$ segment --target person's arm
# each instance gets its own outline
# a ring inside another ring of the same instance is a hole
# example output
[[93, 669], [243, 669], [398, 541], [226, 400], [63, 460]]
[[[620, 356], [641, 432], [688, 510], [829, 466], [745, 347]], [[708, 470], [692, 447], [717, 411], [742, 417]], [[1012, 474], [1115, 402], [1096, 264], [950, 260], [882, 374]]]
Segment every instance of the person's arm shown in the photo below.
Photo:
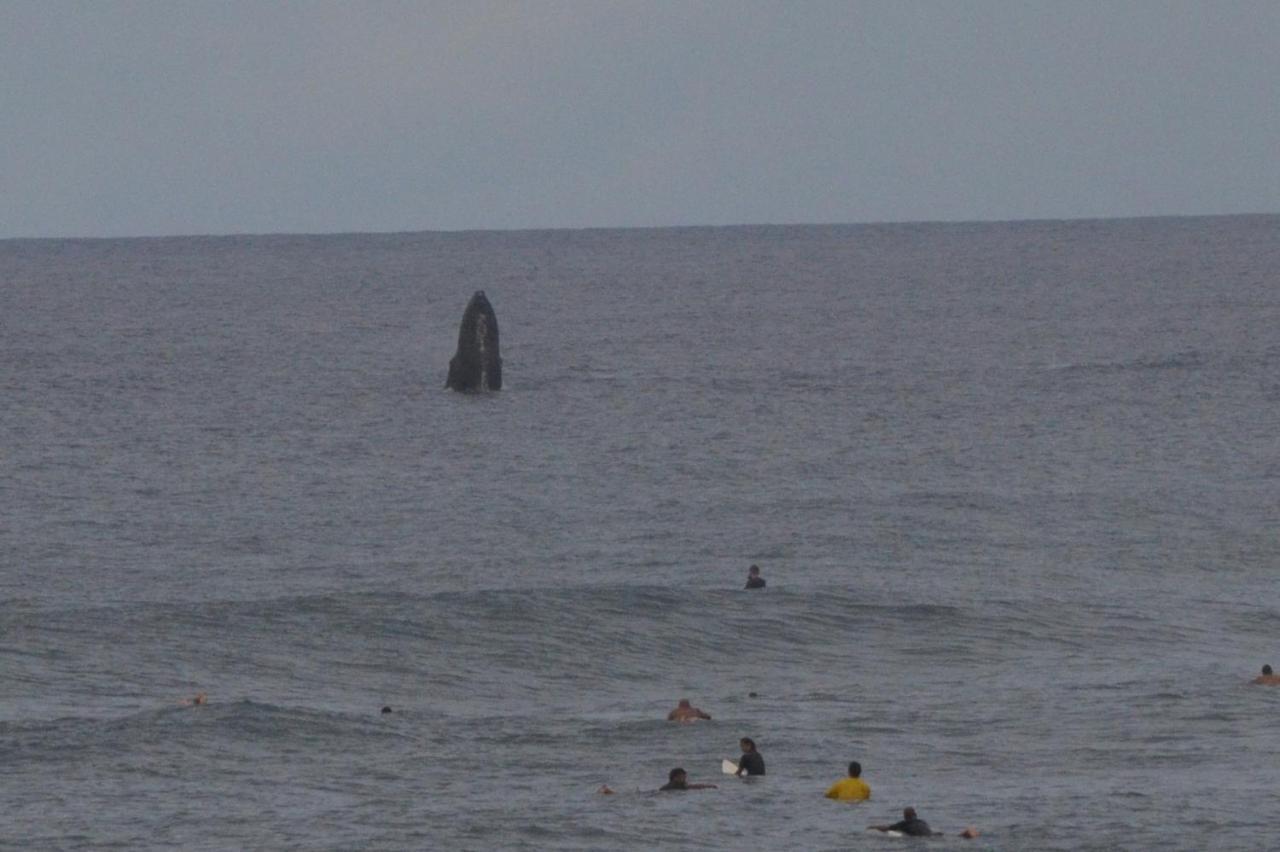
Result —
[[744, 758], [739, 760], [737, 766], [738, 767], [734, 774], [737, 777], [742, 777], [746, 771], [745, 760], [745, 755]]
[[673, 710], [669, 712], [667, 717], [667, 721], [672, 721], [676, 720], [676, 715], [677, 711]]
[[700, 709], [697, 709], [698, 718], [705, 720], [711, 720], [712, 716], [705, 712]]

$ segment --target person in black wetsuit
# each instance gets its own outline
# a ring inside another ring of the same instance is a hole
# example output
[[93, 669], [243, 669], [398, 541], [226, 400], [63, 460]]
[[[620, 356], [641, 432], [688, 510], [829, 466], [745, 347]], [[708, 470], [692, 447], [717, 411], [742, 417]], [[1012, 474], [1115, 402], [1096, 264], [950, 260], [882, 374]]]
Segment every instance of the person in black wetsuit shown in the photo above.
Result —
[[903, 820], [891, 825], [868, 826], [868, 830], [876, 830], [882, 832], [896, 831], [908, 836], [930, 836], [934, 834], [924, 820], [918, 818], [914, 807], [905, 807], [903, 813]]
[[760, 574], [760, 570], [759, 566], [752, 564], [749, 569], [749, 575], [744, 589], [762, 589], [766, 587], [766, 581]]
[[765, 766], [763, 758], [752, 739], [748, 738], [741, 738], [740, 745], [743, 755], [738, 764], [736, 775], [741, 778], [744, 774], [751, 776], [765, 775]]
[[717, 786], [712, 784], [689, 784], [687, 780], [687, 772], [682, 768], [673, 768], [669, 773], [669, 780], [667, 784], [659, 788], [659, 791], [680, 791], [704, 789], [717, 789]]

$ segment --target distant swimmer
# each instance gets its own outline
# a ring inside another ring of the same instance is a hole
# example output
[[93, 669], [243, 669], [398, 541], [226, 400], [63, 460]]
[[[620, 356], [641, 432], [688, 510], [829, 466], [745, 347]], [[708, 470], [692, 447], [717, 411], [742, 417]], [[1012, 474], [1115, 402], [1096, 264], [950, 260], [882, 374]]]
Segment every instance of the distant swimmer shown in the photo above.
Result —
[[903, 813], [903, 820], [891, 825], [868, 826], [868, 830], [874, 830], [882, 832], [897, 832], [909, 836], [933, 836], [934, 834], [924, 820], [918, 818], [915, 809], [911, 807], [905, 807]]
[[601, 787], [597, 789], [596, 793], [600, 795], [614, 795], [616, 791], [612, 790], [606, 783], [605, 785], [601, 785]]
[[682, 768], [673, 768], [669, 773], [669, 780], [667, 784], [659, 788], [659, 791], [680, 791], [704, 789], [717, 789], [717, 785], [711, 784], [688, 784], [686, 771]]
[[736, 774], [739, 778], [744, 775], [755, 776], [761, 776], [766, 774], [764, 761], [761, 753], [757, 750], [755, 742], [750, 738], [743, 737], [740, 741], [740, 747], [744, 756], [739, 760]]
[[754, 564], [749, 567], [749, 572], [745, 587], [745, 589], [764, 589], [766, 586], [766, 581], [761, 575], [759, 566]]
[[[891, 825], [869, 826], [867, 830], [874, 830], [882, 832], [892, 832], [908, 836], [923, 837], [940, 837], [945, 833], [932, 831], [926, 822], [917, 817], [914, 808], [906, 807], [903, 812], [904, 820]], [[969, 826], [959, 832], [958, 836], [965, 839], [974, 839], [980, 836], [977, 827]]]
[[692, 722], [698, 720], [710, 720], [712, 717], [699, 708], [692, 706], [688, 698], [679, 700], [677, 708], [673, 709], [668, 715], [667, 720], [669, 721]]
[[1280, 676], [1274, 675], [1271, 665], [1263, 665], [1261, 675], [1253, 679], [1252, 683], [1259, 685], [1280, 685]]
[[191, 698], [185, 699], [182, 703], [186, 706], [192, 706], [205, 705], [207, 702], [207, 694], [204, 692], [200, 692]]
[[826, 798], [842, 801], [864, 801], [870, 798], [871, 790], [868, 784], [860, 778], [862, 769], [860, 762], [854, 761], [848, 765], [848, 775], [833, 784], [825, 793]]
[[381, 714], [390, 714], [393, 712], [391, 706], [383, 706], [381, 709]]

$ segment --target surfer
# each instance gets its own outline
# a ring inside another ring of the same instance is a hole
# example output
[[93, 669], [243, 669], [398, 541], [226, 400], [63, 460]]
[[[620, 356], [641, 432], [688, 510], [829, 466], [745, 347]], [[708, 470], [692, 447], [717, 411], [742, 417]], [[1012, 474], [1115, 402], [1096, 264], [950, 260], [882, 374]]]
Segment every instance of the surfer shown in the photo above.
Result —
[[205, 705], [207, 702], [207, 694], [202, 691], [193, 696], [192, 698], [186, 699], [181, 703], [186, 706], [196, 706]]
[[762, 589], [766, 587], [766, 581], [761, 575], [759, 566], [754, 564], [749, 567], [749, 572], [745, 587], [745, 589]]
[[682, 768], [673, 768], [669, 773], [669, 780], [667, 784], [659, 788], [659, 791], [679, 791], [703, 789], [717, 789], [717, 785], [711, 784], [689, 784], [687, 780], [687, 772]]
[[700, 719], [709, 721], [712, 717], [699, 708], [693, 707], [687, 697], [679, 700], [677, 708], [673, 709], [668, 715], [667, 720], [669, 721], [692, 722]]
[[909, 836], [930, 836], [934, 834], [924, 820], [918, 818], [915, 809], [907, 806], [903, 811], [903, 820], [891, 825], [869, 826], [867, 830], [874, 830], [882, 832], [897, 832]]
[[860, 778], [862, 767], [858, 761], [852, 761], [848, 766], [848, 775], [833, 784], [825, 793], [826, 798], [842, 801], [863, 801], [869, 799], [871, 795], [871, 790], [868, 784]]
[[740, 745], [743, 755], [739, 762], [735, 775], [741, 778], [744, 774], [749, 776], [766, 775], [765, 766], [763, 758], [752, 739], [744, 737], [740, 741]]
[[1271, 665], [1263, 665], [1261, 674], [1252, 681], [1253, 684], [1262, 685], [1280, 685], [1280, 676], [1274, 675]]

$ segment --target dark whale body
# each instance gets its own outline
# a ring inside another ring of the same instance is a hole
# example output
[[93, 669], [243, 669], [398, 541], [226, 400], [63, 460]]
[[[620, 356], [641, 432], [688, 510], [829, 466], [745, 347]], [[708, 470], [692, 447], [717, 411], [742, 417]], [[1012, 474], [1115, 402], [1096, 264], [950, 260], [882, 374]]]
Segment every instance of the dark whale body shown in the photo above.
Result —
[[502, 386], [502, 363], [499, 347], [499, 331], [495, 313], [483, 291], [477, 291], [470, 300], [464, 313], [460, 327], [457, 352], [450, 362], [446, 387], [458, 391], [467, 392], [500, 390]]

